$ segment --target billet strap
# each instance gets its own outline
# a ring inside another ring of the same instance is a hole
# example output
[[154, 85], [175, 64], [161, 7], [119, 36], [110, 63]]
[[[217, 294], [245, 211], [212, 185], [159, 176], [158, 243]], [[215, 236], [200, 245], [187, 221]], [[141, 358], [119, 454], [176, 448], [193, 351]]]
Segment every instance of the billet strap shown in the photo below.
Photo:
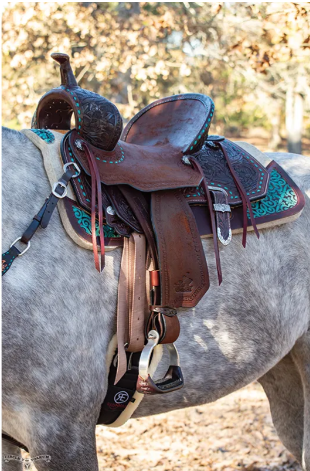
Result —
[[204, 192], [207, 198], [208, 205], [209, 209], [209, 214], [211, 223], [211, 227], [213, 236], [213, 240], [215, 256], [217, 270], [219, 285], [221, 285], [222, 281], [222, 273], [220, 259], [216, 227], [216, 223], [213, 204], [209, 188], [205, 178], [203, 170], [197, 160], [190, 156], [189, 161], [194, 167], [199, 170], [202, 176], [202, 181], [201, 185]]
[[115, 385], [119, 381], [126, 371], [127, 366], [126, 351], [133, 352], [137, 352], [143, 350], [145, 338], [144, 322], [146, 274], [145, 261], [146, 263], [146, 243], [144, 235], [133, 232], [130, 238], [124, 238], [124, 243], [119, 282], [118, 296], [117, 319], [118, 357], [118, 366], [115, 381]]
[[217, 230], [217, 236], [220, 241], [223, 245], [228, 245], [232, 238], [231, 226], [230, 221], [231, 209], [228, 203], [228, 199], [227, 194], [225, 190], [217, 189], [212, 189], [209, 187], [211, 194], [212, 192], [214, 202], [213, 207], [216, 216]]
[[209, 279], [207, 263], [194, 216], [188, 204], [180, 190], [167, 190], [151, 193], [151, 210], [153, 226], [157, 241], [159, 258], [159, 266], [161, 281], [161, 305], [175, 308], [182, 307], [195, 307], [209, 288]]

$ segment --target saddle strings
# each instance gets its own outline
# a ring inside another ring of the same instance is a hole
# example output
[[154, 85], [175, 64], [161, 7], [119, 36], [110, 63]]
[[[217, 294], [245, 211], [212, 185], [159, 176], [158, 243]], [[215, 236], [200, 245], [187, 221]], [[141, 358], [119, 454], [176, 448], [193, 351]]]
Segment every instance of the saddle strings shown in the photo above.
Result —
[[210, 192], [203, 170], [197, 160], [193, 157], [189, 157], [189, 160], [194, 167], [198, 170], [203, 178], [201, 184], [207, 198], [209, 209], [213, 239], [215, 255], [218, 278], [219, 284], [220, 286], [222, 282], [222, 273], [220, 259], [218, 241], [216, 227], [215, 217], [213, 205], [211, 196]]
[[[89, 149], [86, 143], [83, 141], [82, 143], [89, 166], [91, 175], [91, 221], [92, 239], [94, 256], [95, 264], [96, 269], [100, 272], [102, 271], [105, 265], [105, 247], [104, 243], [103, 222], [103, 207], [101, 186], [101, 182], [99, 173], [97, 165], [95, 159]], [[98, 250], [97, 246], [96, 225], [96, 198], [97, 200], [99, 227], [100, 251], [101, 252], [100, 263], [99, 262]]]
[[259, 237], [259, 233], [255, 222], [252, 208], [250, 200], [241, 182], [230, 161], [229, 157], [225, 148], [221, 142], [217, 142], [224, 155], [235, 184], [237, 188], [242, 200], [243, 212], [243, 234], [242, 243], [243, 247], [246, 247], [247, 228], [248, 226], [247, 222], [248, 218], [247, 213], [247, 209], [248, 209], [252, 226], [258, 239]]

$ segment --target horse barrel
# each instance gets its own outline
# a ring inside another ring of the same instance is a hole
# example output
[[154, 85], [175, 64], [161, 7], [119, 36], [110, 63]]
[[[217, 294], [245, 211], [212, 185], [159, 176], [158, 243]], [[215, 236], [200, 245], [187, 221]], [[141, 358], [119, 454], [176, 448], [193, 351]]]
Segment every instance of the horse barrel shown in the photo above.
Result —
[[71, 130], [71, 119], [73, 113], [75, 118], [75, 126], [78, 132], [85, 140], [98, 148], [109, 151], [114, 149], [121, 135], [123, 126], [122, 118], [116, 106], [105, 98], [93, 92], [83, 89], [79, 87], [72, 71], [69, 55], [61, 53], [54, 53], [50, 56], [60, 64], [61, 82], [60, 87], [52, 89], [41, 98], [38, 105], [32, 121], [32, 128], [40, 129]]

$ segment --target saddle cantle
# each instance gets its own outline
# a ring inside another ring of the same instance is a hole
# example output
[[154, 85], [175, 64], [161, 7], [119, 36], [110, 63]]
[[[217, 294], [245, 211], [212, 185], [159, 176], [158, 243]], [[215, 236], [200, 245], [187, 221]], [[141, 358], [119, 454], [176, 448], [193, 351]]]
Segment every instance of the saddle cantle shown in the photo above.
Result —
[[[122, 132], [122, 119], [116, 107], [103, 97], [83, 89], [77, 85], [67, 55], [58, 53], [51, 56], [60, 64], [61, 86], [52, 90], [40, 99], [33, 121], [33, 127], [68, 131], [62, 140], [61, 151], [64, 164], [74, 163], [81, 169], [80, 175], [71, 182], [76, 201], [65, 198], [65, 209], [75, 231], [80, 231], [76, 215], [85, 222], [88, 218], [87, 233], [88, 243], [92, 241], [95, 252], [99, 244], [103, 256], [103, 235], [108, 242], [114, 239], [116, 245], [124, 243], [118, 302], [117, 326], [118, 336], [118, 366], [113, 380], [122, 385], [122, 377], [127, 368], [128, 353], [141, 352], [139, 375], [137, 390], [149, 394], [168, 392], [182, 387], [183, 379], [177, 354], [173, 343], [179, 336], [178, 307], [195, 307], [209, 287], [208, 268], [200, 237], [212, 235], [218, 268], [219, 282], [222, 278], [219, 257], [218, 240], [226, 245], [230, 242], [233, 231], [243, 231], [244, 246], [248, 226], [257, 231], [253, 205], [266, 197], [271, 174], [248, 151], [220, 136], [207, 136], [215, 110], [212, 98], [199, 94], [184, 94], [163, 98], [145, 107], [131, 119]], [[148, 373], [148, 364], [154, 348], [159, 343], [167, 343], [170, 352], [171, 366], [164, 378], [154, 382]], [[107, 236], [107, 231], [102, 232], [102, 222], [113, 235]], [[71, 130], [71, 119], [74, 114], [76, 127]], [[149, 274], [149, 280], [145, 278], [145, 267]], [[149, 313], [145, 312], [145, 305], [149, 305]]]
[[79, 134], [86, 137], [88, 142], [99, 147], [103, 146], [107, 150], [113, 150], [121, 135], [123, 124], [121, 116], [115, 105], [105, 98], [95, 93], [83, 89], [79, 87], [72, 71], [68, 55], [60, 53], [54, 53], [50, 56], [60, 64], [61, 84], [58, 88], [55, 88], [46, 93], [40, 100], [32, 120], [32, 128], [40, 129], [71, 130], [71, 125], [72, 115], [74, 115], [75, 121], [75, 126]]

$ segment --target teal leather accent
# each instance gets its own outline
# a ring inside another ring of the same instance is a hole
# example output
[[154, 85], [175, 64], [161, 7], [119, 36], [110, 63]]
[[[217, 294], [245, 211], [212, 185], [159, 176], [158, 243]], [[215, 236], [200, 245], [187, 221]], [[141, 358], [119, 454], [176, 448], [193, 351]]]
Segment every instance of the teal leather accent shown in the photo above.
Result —
[[52, 132], [48, 130], [42, 129], [31, 129], [32, 133], [33, 132], [46, 142], [49, 143], [53, 143], [55, 140], [55, 138]]
[[278, 213], [285, 211], [294, 207], [297, 203], [297, 196], [294, 191], [289, 185], [282, 177], [279, 172], [273, 169], [270, 175], [270, 181], [267, 194], [264, 198], [251, 204], [254, 216], [256, 218], [264, 216], [271, 214]]
[[[84, 229], [86, 233], [90, 235], [92, 234], [91, 225], [91, 219], [90, 215], [85, 212], [80, 208], [73, 206], [72, 206], [74, 213], [78, 223], [82, 229]], [[117, 234], [113, 228], [106, 224], [106, 225], [103, 226], [104, 233], [104, 237], [111, 238], [115, 238], [122, 237], [118, 234]], [[99, 236], [99, 225], [97, 220], [95, 224], [96, 226], [96, 236]]]

